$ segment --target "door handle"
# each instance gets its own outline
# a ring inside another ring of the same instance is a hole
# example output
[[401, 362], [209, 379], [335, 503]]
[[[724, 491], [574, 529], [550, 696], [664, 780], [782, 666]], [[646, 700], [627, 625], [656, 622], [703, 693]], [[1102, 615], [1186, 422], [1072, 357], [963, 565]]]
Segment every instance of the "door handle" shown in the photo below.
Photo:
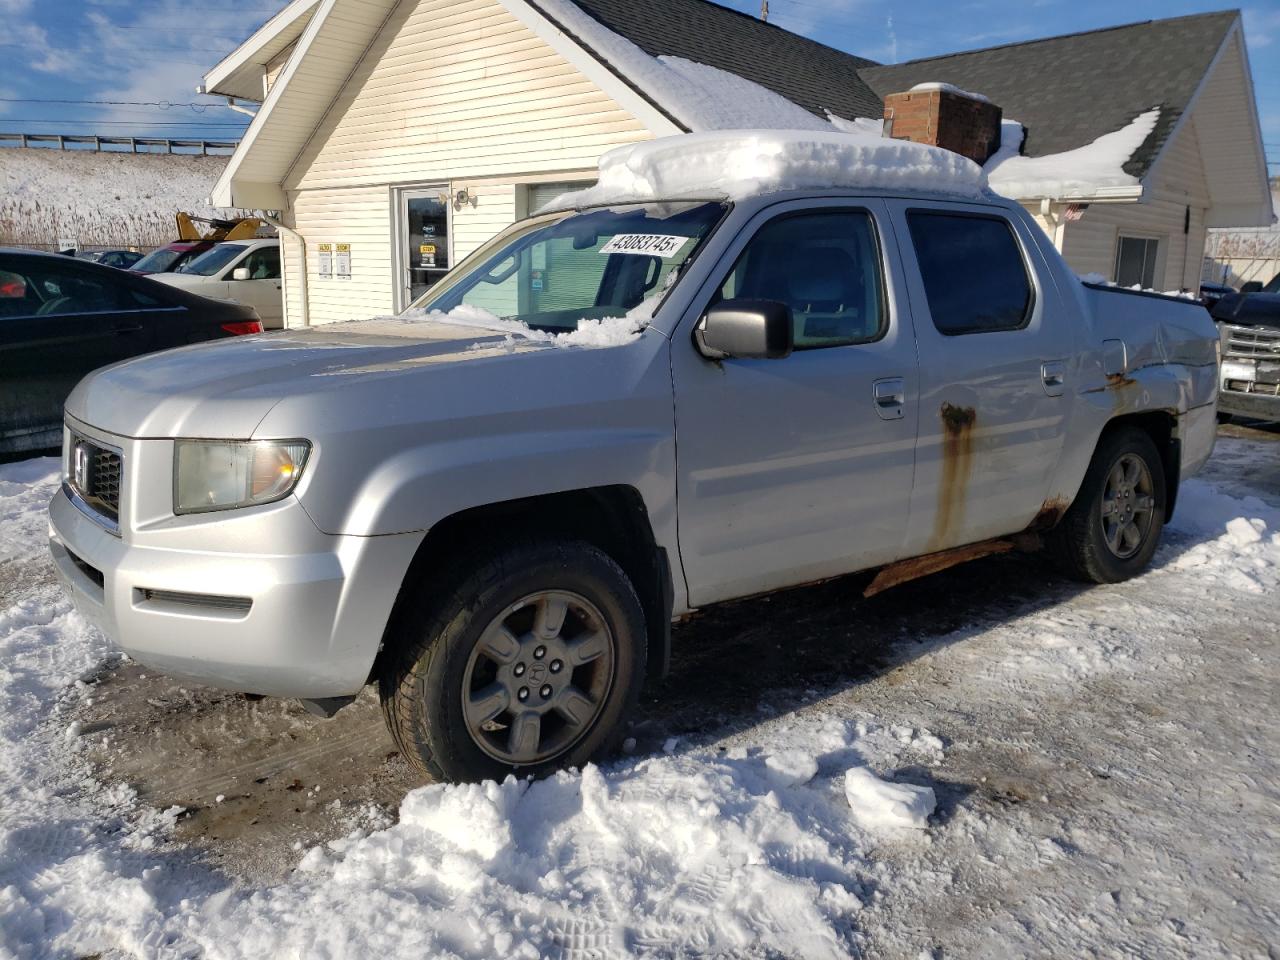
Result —
[[888, 378], [873, 382], [873, 399], [877, 414], [884, 420], [894, 420], [903, 418], [905, 414], [905, 378]]
[[142, 331], [143, 327], [140, 323], [122, 323], [114, 327], [114, 332], [118, 335]]
[[1062, 396], [1065, 388], [1066, 362], [1062, 360], [1050, 361], [1042, 363], [1041, 374], [1045, 391], [1050, 396]]

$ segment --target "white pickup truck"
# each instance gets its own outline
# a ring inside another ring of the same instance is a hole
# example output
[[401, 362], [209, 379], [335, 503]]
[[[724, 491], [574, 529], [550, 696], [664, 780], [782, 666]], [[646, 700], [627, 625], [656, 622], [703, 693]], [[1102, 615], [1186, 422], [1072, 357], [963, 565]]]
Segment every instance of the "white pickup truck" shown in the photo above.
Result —
[[1102, 583], [1133, 577], [1148, 566], [1183, 479], [1202, 466], [1214, 446], [1218, 338], [1205, 310], [1192, 302], [1082, 284], [1020, 206], [985, 192], [977, 167], [927, 147], [833, 135], [791, 156], [791, 140], [723, 134], [704, 168], [737, 171], [735, 181], [669, 185], [680, 148], [659, 142], [626, 149], [595, 188], [513, 226], [473, 255], [402, 317], [280, 332], [118, 364], [85, 380], [66, 404], [66, 481], [51, 507], [52, 554], [80, 609], [137, 660], [177, 676], [256, 694], [301, 698], [325, 713], [377, 682], [391, 730], [407, 758], [435, 779], [478, 779], [578, 765], [609, 750], [646, 677], [667, 670], [671, 623], [699, 607], [859, 571], [875, 571], [868, 593], [988, 553], [1046, 546], [1069, 575]]

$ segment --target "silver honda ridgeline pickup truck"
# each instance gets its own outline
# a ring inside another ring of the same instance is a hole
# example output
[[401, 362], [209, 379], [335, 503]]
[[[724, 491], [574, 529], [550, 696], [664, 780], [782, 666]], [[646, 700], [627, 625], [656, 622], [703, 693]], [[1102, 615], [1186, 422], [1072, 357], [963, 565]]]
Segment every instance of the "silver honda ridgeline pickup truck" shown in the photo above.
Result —
[[1183, 480], [1206, 461], [1214, 444], [1218, 338], [1206, 310], [1191, 302], [1082, 284], [1018, 204], [870, 192], [778, 192], [738, 202], [680, 200], [535, 215], [495, 238], [399, 318], [338, 324], [186, 348], [113, 366], [86, 379], [66, 403], [65, 482], [51, 506], [52, 555], [81, 612], [138, 661], [174, 676], [254, 694], [298, 698], [328, 714], [376, 682], [391, 731], [407, 759], [435, 779], [471, 780], [573, 767], [609, 751], [646, 677], [667, 670], [671, 623], [699, 607], [857, 571], [878, 571], [867, 592], [985, 554], [1043, 545], [1070, 575], [1093, 582], [1120, 582], [1148, 566]]

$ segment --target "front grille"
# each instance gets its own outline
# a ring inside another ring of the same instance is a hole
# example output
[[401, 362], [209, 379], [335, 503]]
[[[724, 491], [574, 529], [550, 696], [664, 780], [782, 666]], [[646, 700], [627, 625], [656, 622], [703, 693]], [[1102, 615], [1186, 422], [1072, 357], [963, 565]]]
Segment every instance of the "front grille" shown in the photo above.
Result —
[[1229, 327], [1226, 348], [1227, 355], [1244, 357], [1280, 359], [1280, 333], [1267, 330]]
[[118, 452], [73, 433], [71, 439], [70, 475], [67, 480], [73, 490], [88, 507], [114, 524], [118, 523], [123, 473], [122, 458]]
[[1224, 382], [1224, 387], [1227, 391], [1253, 394], [1265, 396], [1273, 396], [1280, 397], [1280, 384], [1251, 381], [1229, 379]]

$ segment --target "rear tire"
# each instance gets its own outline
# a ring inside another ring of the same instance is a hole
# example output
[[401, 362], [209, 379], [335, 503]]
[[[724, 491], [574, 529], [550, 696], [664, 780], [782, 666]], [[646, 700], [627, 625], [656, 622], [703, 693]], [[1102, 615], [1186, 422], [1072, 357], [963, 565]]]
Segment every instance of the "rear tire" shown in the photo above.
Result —
[[647, 648], [644, 614], [632, 584], [617, 564], [600, 549], [582, 541], [533, 543], [501, 548], [461, 564], [450, 581], [425, 583], [397, 614], [388, 636], [389, 652], [380, 671], [379, 684], [384, 716], [396, 745], [415, 768], [434, 780], [463, 782], [505, 778], [508, 774], [541, 776], [603, 756], [614, 746], [643, 686]]
[[1119, 583], [1145, 571], [1158, 545], [1166, 511], [1166, 483], [1162, 459], [1149, 435], [1134, 427], [1120, 427], [1103, 434], [1077, 497], [1060, 522], [1047, 536], [1047, 547], [1057, 566], [1067, 575], [1078, 580], [1096, 583]]

